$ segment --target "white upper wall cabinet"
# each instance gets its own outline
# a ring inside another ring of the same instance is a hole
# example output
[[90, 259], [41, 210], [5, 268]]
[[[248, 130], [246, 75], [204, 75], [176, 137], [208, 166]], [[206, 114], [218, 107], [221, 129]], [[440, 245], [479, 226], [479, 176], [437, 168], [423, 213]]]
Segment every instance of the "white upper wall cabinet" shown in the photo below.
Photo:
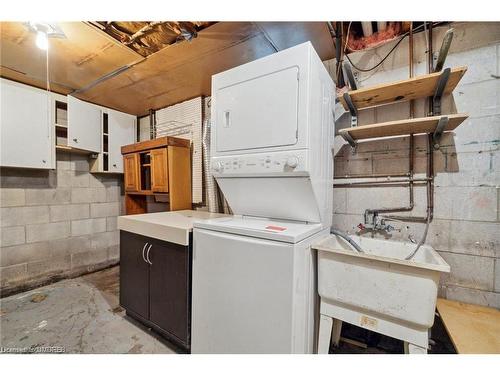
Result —
[[50, 107], [52, 102], [51, 94], [46, 91], [7, 80], [1, 78], [0, 85], [1, 108], [0, 161], [1, 166], [50, 169], [55, 168], [55, 134]]
[[67, 99], [68, 105], [68, 146], [87, 151], [97, 153], [101, 152], [101, 138], [102, 110], [99, 106], [80, 100], [68, 95]]
[[108, 110], [109, 136], [109, 171], [123, 173], [123, 157], [121, 153], [121, 147], [128, 144], [134, 143], [136, 138], [136, 116], [131, 115], [113, 110]]

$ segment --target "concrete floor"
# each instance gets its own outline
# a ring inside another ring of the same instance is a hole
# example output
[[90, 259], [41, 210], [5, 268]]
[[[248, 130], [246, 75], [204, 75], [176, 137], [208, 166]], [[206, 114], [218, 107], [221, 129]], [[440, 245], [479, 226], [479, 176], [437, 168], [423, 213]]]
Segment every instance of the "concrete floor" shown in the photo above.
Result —
[[59, 347], [66, 353], [175, 353], [175, 347], [143, 326], [126, 316], [118, 302], [119, 284], [119, 267], [114, 267], [75, 279], [65, 280], [20, 294], [10, 296], [0, 300], [0, 347], [5, 348], [22, 348], [28, 351], [37, 351], [44, 350], [36, 348]]

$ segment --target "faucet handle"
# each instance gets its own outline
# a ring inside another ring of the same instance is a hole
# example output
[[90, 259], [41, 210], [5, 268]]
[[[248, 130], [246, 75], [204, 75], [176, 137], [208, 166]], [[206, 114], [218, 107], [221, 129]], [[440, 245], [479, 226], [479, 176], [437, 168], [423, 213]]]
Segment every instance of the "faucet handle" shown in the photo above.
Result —
[[366, 228], [364, 224], [363, 223], [359, 223], [357, 226], [357, 228], [359, 228], [361, 230], [365, 230]]

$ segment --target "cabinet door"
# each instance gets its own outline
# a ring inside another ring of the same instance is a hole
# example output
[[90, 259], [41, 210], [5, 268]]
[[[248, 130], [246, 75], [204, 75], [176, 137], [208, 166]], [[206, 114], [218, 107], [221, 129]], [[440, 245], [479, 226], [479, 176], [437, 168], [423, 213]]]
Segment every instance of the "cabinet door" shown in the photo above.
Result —
[[190, 263], [190, 247], [157, 240], [154, 241], [148, 257], [152, 264], [150, 267], [150, 321], [174, 336], [186, 345], [189, 345], [190, 335], [189, 331], [190, 313], [190, 290], [191, 286]]
[[50, 107], [51, 99], [50, 94], [43, 90], [2, 79], [0, 88], [1, 94], [0, 110], [1, 114], [1, 130], [0, 145], [1, 151], [0, 158], [2, 166], [33, 168], [55, 168], [55, 144], [54, 140], [55, 136]]
[[151, 156], [151, 182], [152, 190], [156, 192], [168, 192], [168, 167], [167, 152], [167, 148], [161, 148], [159, 149], [153, 149], [150, 154]]
[[123, 173], [124, 170], [123, 165], [123, 159], [121, 153], [121, 147], [125, 145], [134, 143], [136, 136], [136, 116], [131, 115], [113, 110], [108, 110], [108, 129], [109, 149], [108, 147], [109, 155], [109, 171], [114, 172]]
[[71, 96], [67, 96], [68, 106], [68, 146], [91, 152], [100, 153], [101, 151], [101, 145], [102, 131], [101, 122], [102, 113], [101, 108], [95, 105], [82, 101]]
[[124, 231], [120, 231], [120, 305], [124, 308], [138, 314], [147, 319], [149, 316], [149, 265], [145, 259], [145, 254], [150, 243], [150, 239], [146, 237]]
[[133, 153], [131, 154], [127, 154], [123, 156], [124, 164], [124, 183], [126, 191], [139, 191], [139, 153]]

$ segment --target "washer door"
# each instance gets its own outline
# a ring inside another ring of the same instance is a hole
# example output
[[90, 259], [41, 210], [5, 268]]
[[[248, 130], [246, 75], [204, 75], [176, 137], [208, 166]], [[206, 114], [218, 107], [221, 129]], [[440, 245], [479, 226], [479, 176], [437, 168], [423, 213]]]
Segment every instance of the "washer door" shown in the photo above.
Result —
[[192, 295], [192, 334], [191, 349], [192, 353], [291, 353], [293, 349], [293, 340], [294, 248], [291, 244], [194, 228], [193, 278]]

